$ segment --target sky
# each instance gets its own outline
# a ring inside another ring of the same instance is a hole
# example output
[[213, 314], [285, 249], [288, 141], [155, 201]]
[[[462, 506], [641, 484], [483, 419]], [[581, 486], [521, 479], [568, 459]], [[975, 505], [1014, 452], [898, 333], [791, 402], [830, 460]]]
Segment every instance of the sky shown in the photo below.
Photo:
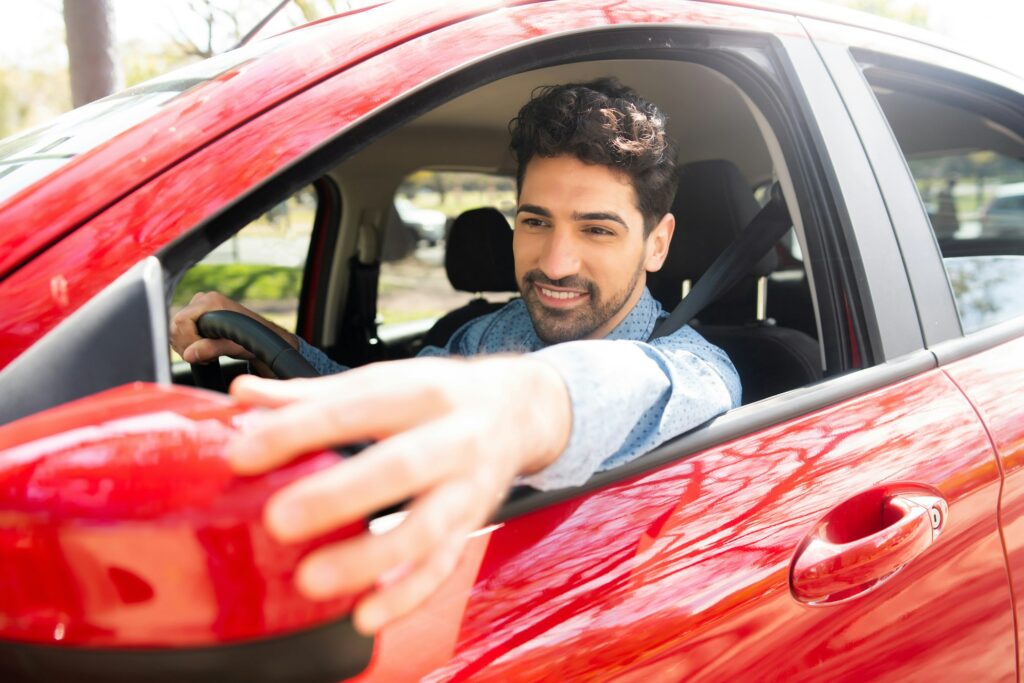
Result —
[[[1021, 28], [1024, 24], [1024, 0], [889, 0], [894, 7], [925, 6], [928, 12], [929, 29], [952, 38], [977, 55], [1024, 76], [1024, 50], [1021, 46]], [[0, 23], [0, 65], [9, 66], [35, 65], [66, 66], [67, 57], [63, 42], [62, 0], [0, 0], [0, 14], [6, 20]], [[201, 31], [201, 25], [186, 23], [188, 0], [112, 0], [118, 41], [164, 42], [176, 30]], [[276, 5], [276, 0], [249, 0], [241, 3], [254, 24], [264, 11]], [[351, 6], [365, 5], [368, 0], [351, 0]], [[279, 21], [278, 28], [285, 28], [284, 21]]]

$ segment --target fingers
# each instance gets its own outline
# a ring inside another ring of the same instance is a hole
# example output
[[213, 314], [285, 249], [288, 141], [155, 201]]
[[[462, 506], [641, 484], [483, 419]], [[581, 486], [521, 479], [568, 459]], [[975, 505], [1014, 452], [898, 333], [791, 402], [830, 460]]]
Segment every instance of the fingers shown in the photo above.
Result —
[[[466, 475], [459, 435], [454, 433], [458, 424], [450, 421], [440, 421], [411, 431], [402, 433], [365, 449], [358, 455], [320, 472], [292, 483], [279, 491], [268, 501], [265, 518], [268, 527], [280, 540], [295, 541], [310, 539], [432, 488], [440, 482]], [[453, 448], [430, 447], [423, 444], [448, 444]], [[436, 534], [428, 536], [437, 541]]]
[[249, 360], [253, 359], [253, 355], [236, 343], [225, 339], [214, 339], [200, 338], [180, 352], [182, 359], [190, 363], [206, 363], [215, 360], [221, 356], [227, 356]]
[[483, 523], [485, 516], [473, 513], [475, 498], [472, 489], [466, 481], [439, 486], [415, 501], [410, 507], [407, 518], [394, 529], [382, 535], [367, 534], [319, 549], [308, 556], [300, 566], [297, 577], [300, 590], [311, 597], [319, 599], [359, 591], [374, 584], [378, 578], [404, 566], [413, 566], [425, 561], [440, 548], [456, 537], [464, 539], [472, 529]]
[[398, 527], [381, 536], [366, 535], [319, 549], [305, 559], [297, 572], [298, 589], [312, 599], [322, 599], [342, 594], [358, 592], [372, 586], [382, 577], [392, 577], [379, 588], [361, 601], [353, 614], [357, 629], [368, 634], [412, 610], [428, 598], [453, 571], [470, 532], [485, 522], [489, 508], [481, 504], [481, 492], [468, 479], [441, 486], [422, 496], [409, 509], [409, 515]]
[[[361, 381], [356, 370], [338, 376], [309, 380], [270, 381], [253, 378], [240, 378], [231, 385], [231, 395], [250, 404], [279, 407], [279, 409], [261, 416], [259, 422], [249, 423], [228, 445], [227, 454], [235, 470], [243, 474], [258, 473], [289, 461], [296, 456], [310, 451], [367, 440], [379, 440], [437, 418], [445, 409], [444, 400], [434, 387], [422, 387], [413, 383], [396, 391], [382, 383]], [[422, 449], [422, 445], [415, 443], [408, 448], [412, 453]]]
[[222, 355], [226, 355], [239, 358], [252, 359], [252, 355], [238, 345], [226, 340], [206, 340], [222, 343], [216, 344], [199, 344], [205, 339], [199, 335], [195, 321], [208, 311], [229, 310], [245, 314], [261, 322], [266, 322], [258, 315], [229, 298], [217, 292], [197, 292], [186, 306], [172, 317], [169, 327], [169, 335], [172, 348], [185, 360], [191, 363], [211, 361]]
[[466, 542], [466, 534], [454, 536], [448, 543], [441, 546], [423, 563], [391, 584], [372, 593], [359, 602], [353, 614], [353, 619], [356, 629], [367, 635], [373, 634], [389, 623], [415, 609], [434, 593], [444, 581], [454, 571]]

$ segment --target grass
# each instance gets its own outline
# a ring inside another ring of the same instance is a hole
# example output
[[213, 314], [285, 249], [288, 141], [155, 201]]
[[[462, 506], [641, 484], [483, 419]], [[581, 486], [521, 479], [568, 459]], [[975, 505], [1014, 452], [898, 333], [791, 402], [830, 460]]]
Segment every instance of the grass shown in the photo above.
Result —
[[246, 300], [273, 301], [299, 298], [302, 281], [302, 268], [293, 267], [241, 264], [198, 264], [185, 273], [174, 294], [173, 305], [185, 305], [197, 291], [217, 291], [232, 299], [242, 302]]

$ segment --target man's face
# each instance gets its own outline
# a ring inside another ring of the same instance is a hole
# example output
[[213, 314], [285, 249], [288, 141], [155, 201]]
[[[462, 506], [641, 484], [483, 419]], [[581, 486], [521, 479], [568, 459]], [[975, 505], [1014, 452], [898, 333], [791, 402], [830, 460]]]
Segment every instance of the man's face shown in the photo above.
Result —
[[586, 164], [569, 155], [549, 158], [533, 158], [527, 166], [520, 191], [513, 243], [517, 282], [538, 336], [547, 343], [602, 338], [612, 331], [630, 312], [643, 293], [647, 271], [657, 270], [663, 263], [674, 226], [672, 215], [666, 215], [645, 240], [642, 217], [628, 176], [605, 166]]

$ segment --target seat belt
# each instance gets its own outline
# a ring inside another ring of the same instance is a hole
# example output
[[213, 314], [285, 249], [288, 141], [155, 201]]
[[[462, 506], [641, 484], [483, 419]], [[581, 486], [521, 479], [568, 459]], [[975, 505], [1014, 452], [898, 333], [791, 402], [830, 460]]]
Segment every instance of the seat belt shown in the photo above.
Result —
[[736, 284], [753, 269], [757, 263], [782, 237], [793, 226], [779, 183], [774, 182], [771, 188], [769, 201], [754, 217], [731, 244], [716, 258], [686, 296], [675, 308], [670, 315], [656, 327], [649, 341], [674, 333], [695, 318], [701, 311]]

